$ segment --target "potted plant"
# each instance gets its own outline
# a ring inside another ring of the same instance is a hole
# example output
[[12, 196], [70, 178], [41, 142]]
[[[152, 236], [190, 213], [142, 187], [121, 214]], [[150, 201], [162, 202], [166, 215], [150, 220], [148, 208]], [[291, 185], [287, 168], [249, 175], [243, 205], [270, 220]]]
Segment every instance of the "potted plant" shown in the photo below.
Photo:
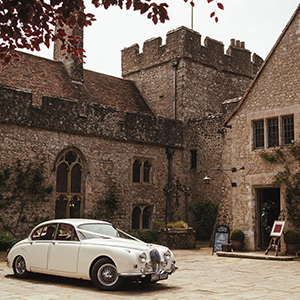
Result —
[[232, 246], [233, 251], [239, 251], [243, 250], [245, 236], [243, 231], [240, 229], [236, 229], [232, 230], [229, 237], [230, 241], [230, 242]]
[[286, 246], [287, 254], [294, 255], [296, 255], [300, 249], [300, 234], [297, 230], [291, 229], [293, 230], [288, 230], [284, 235], [284, 240], [286, 244]]

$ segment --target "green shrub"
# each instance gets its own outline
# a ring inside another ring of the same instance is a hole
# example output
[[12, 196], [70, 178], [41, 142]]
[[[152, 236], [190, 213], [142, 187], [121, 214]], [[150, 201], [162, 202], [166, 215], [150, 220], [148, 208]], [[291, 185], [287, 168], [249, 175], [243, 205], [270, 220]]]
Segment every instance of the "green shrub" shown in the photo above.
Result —
[[15, 238], [14, 238], [8, 234], [4, 233], [1, 233], [0, 236], [0, 251], [5, 251], [9, 248], [11, 248], [16, 241]]
[[196, 232], [196, 236], [197, 240], [210, 239], [212, 234], [218, 210], [218, 205], [214, 204], [209, 200], [205, 200], [201, 199], [190, 204], [189, 208], [195, 218], [195, 220], [192, 224]]
[[144, 242], [148, 243], [152, 243], [157, 242], [158, 236], [158, 232], [156, 231], [145, 231], [147, 232], [142, 232], [141, 234], [141, 238]]
[[230, 237], [230, 240], [239, 241], [244, 241], [245, 237], [244, 232], [240, 229], [235, 229], [231, 231], [230, 235], [229, 239]]
[[165, 228], [165, 223], [160, 221], [154, 220], [153, 219], [152, 226], [154, 231], [159, 231], [161, 227], [162, 228]]
[[132, 230], [128, 231], [128, 234], [147, 243], [152, 243], [157, 242], [158, 236], [158, 232], [156, 231], [147, 231], [143, 232], [138, 230]]
[[289, 230], [285, 233], [284, 238], [284, 240], [286, 244], [300, 244], [300, 233], [298, 231], [294, 230]]

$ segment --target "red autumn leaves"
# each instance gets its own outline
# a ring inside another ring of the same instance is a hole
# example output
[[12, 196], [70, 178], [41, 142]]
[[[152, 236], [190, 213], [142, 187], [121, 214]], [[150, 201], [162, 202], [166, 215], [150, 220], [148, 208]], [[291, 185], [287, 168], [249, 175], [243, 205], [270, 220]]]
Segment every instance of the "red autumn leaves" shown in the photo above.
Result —
[[207, 0], [208, 2], [209, 3], [214, 2], [215, 4], [215, 9], [210, 15], [210, 17], [215, 19], [215, 22], [218, 22], [218, 17], [216, 15], [217, 8], [223, 10], [224, 10], [224, 5], [216, 0]]
[[[72, 54], [78, 57], [84, 57], [84, 49], [79, 47], [80, 39], [78, 36], [68, 36], [65, 31], [65, 27], [73, 28], [77, 26], [81, 29], [92, 24], [95, 19], [95, 15], [84, 12], [84, 0], [0, 0], [0, 62], [4, 65], [8, 64], [12, 58], [18, 59], [18, 55], [12, 51], [16, 49], [40, 50], [42, 44], [49, 48], [52, 41], [59, 40], [62, 42], [61, 50], [65, 51], [66, 58]], [[159, 22], [163, 23], [170, 18], [167, 11], [168, 3], [163, 3], [157, 4], [151, 0], [91, 0], [93, 4], [97, 7], [101, 6], [107, 9], [111, 6], [118, 6], [122, 9], [125, 4], [126, 9], [131, 9], [138, 11], [142, 14], [147, 13], [147, 18], [151, 19], [155, 25]], [[217, 23], [216, 9], [224, 9], [223, 5], [216, 0], [207, 0], [209, 3], [213, 2], [216, 4], [215, 9], [210, 15]], [[190, 4], [194, 7], [195, 3], [194, 0], [190, 0]], [[56, 25], [61, 29], [54, 30]]]

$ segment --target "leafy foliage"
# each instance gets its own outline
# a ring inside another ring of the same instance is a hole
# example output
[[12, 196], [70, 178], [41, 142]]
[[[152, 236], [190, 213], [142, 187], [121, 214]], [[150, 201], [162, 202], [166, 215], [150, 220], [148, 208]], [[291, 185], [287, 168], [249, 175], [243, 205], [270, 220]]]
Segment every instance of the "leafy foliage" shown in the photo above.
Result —
[[117, 190], [115, 185], [112, 185], [109, 189], [105, 198], [97, 201], [96, 206], [94, 210], [90, 215], [91, 218], [98, 219], [104, 219], [110, 221], [112, 221], [112, 217], [115, 212], [118, 211], [119, 205], [119, 198]]
[[213, 229], [218, 210], [218, 205], [214, 204], [209, 200], [198, 199], [200, 200], [194, 202], [190, 204], [190, 210], [193, 214], [195, 218], [195, 223], [194, 228], [196, 232], [196, 238], [199, 240], [204, 239], [208, 239], [210, 238], [213, 231]]
[[260, 156], [262, 158], [267, 161], [271, 163], [283, 162], [284, 156], [282, 149], [282, 148], [278, 147], [280, 148], [276, 148], [271, 152], [261, 151]]
[[0, 251], [5, 251], [10, 248], [16, 243], [16, 239], [10, 235], [6, 233], [1, 233], [0, 236]]
[[[279, 155], [278, 149], [275, 149], [274, 152], [269, 154], [269, 158], [261, 155], [262, 159], [263, 158], [271, 163], [285, 163], [283, 171], [279, 172], [274, 176], [273, 185], [276, 186], [281, 185], [279, 184], [284, 183], [286, 188], [285, 191], [285, 199], [288, 216], [292, 223], [296, 228], [300, 228], [300, 171], [299, 167], [300, 157], [300, 144], [296, 142], [296, 144], [289, 146], [285, 152], [281, 151]], [[298, 170], [292, 171], [291, 168], [297, 166], [294, 161], [298, 162]], [[269, 159], [270, 157], [274, 157], [274, 159]]]
[[[84, 49], [80, 47], [80, 37], [66, 34], [65, 28], [73, 28], [76, 26], [81, 29], [91, 25], [95, 18], [93, 14], [84, 12], [84, 0], [18, 0], [4, 0], [0, 2], [0, 59], [3, 65], [8, 64], [13, 57], [18, 61], [18, 55], [12, 51], [18, 49], [40, 50], [40, 45], [44, 44], [48, 49], [51, 41], [60, 40], [62, 43], [61, 50], [65, 51], [66, 59], [71, 53], [78, 57], [84, 57]], [[169, 6], [165, 3], [158, 4], [150, 0], [92, 0], [93, 5], [97, 7], [101, 6], [107, 9], [112, 6], [118, 6], [122, 9], [125, 4], [127, 10], [133, 8], [134, 11], [138, 11], [142, 14], [148, 12], [147, 16], [155, 25], [159, 21], [163, 23], [170, 18], [166, 9]], [[224, 9], [223, 5], [216, 0], [208, 0], [208, 3], [216, 1], [216, 7], [214, 13], [216, 23], [219, 19], [215, 16], [216, 8]], [[58, 26], [57, 31], [53, 30], [54, 26]], [[194, 1], [191, 0], [191, 5], [194, 6]]]
[[[22, 223], [26, 222], [34, 225], [40, 221], [40, 218], [31, 216], [31, 220], [28, 220], [26, 210], [30, 209], [30, 205], [38, 210], [37, 206], [42, 204], [48, 201], [48, 197], [54, 188], [52, 186], [47, 184], [47, 180], [45, 176], [44, 168], [43, 164], [38, 164], [30, 163], [26, 165], [18, 160], [15, 164], [9, 167], [0, 167], [0, 221], [2, 222], [3, 228], [11, 233], [14, 237], [18, 237], [18, 231]], [[10, 217], [8, 213], [14, 211], [14, 216]]]
[[244, 232], [240, 229], [235, 229], [233, 230], [232, 230], [230, 234], [229, 239], [235, 241], [244, 241], [245, 237]]
[[182, 221], [180, 221], [169, 223], [167, 225], [168, 228], [188, 228], [188, 224], [185, 222], [181, 220]]
[[300, 244], [300, 233], [298, 231], [294, 230], [289, 230], [285, 233], [284, 238], [284, 240], [286, 244]]
[[138, 230], [131, 230], [127, 233], [147, 243], [152, 243], [157, 242], [158, 238], [158, 232], [155, 230], [151, 231], [147, 231], [143, 232]]

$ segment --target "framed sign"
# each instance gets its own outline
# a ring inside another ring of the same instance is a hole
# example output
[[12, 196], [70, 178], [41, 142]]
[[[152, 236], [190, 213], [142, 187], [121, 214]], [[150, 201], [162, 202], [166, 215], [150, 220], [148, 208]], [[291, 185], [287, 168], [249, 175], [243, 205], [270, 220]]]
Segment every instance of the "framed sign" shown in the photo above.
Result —
[[280, 237], [282, 234], [284, 227], [285, 221], [274, 221], [273, 226], [271, 231], [270, 236], [275, 237]]

